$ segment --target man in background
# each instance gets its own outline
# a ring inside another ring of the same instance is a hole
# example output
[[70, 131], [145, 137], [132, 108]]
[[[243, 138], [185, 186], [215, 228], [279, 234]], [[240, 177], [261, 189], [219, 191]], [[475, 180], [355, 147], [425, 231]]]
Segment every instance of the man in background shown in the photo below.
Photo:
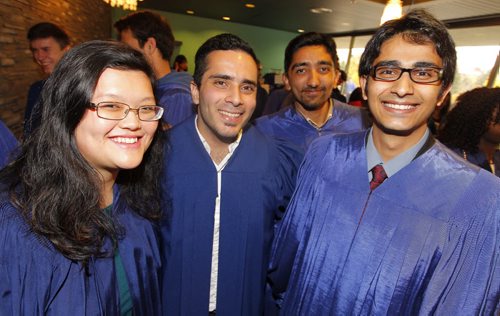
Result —
[[[64, 30], [55, 24], [47, 22], [42, 22], [32, 26], [27, 33], [27, 37], [34, 62], [38, 64], [45, 77], [51, 74], [57, 64], [64, 54], [70, 47], [70, 39]], [[35, 106], [38, 102], [40, 94], [46, 79], [35, 82], [30, 86], [27, 99], [27, 103], [25, 111], [24, 126], [24, 136], [27, 136], [40, 125], [41, 113], [42, 109], [38, 106]]]
[[262, 117], [256, 121], [256, 125], [263, 133], [280, 139], [284, 139], [300, 147], [305, 151], [311, 142], [321, 135], [333, 133], [342, 133], [362, 130], [366, 127], [365, 115], [361, 110], [332, 99], [331, 94], [339, 76], [339, 64], [335, 45], [332, 39], [322, 34], [311, 32], [297, 36], [290, 41], [285, 51], [285, 59], [284, 66], [286, 70], [283, 77], [286, 89], [292, 92], [293, 96], [290, 106], [285, 108], [274, 114]]
[[188, 63], [187, 59], [183, 54], [182, 56], [181, 54], [176, 56], [174, 61], [174, 65], [173, 67], [175, 71], [180, 72], [187, 72], [188, 70]]
[[193, 109], [190, 91], [190, 84], [192, 77], [186, 72], [181, 72], [171, 71], [170, 60], [175, 44], [175, 40], [171, 29], [167, 21], [157, 14], [149, 11], [140, 11], [129, 14], [117, 21], [114, 25], [118, 33], [119, 40], [127, 44], [133, 48], [143, 53], [146, 59], [150, 64], [154, 71], [156, 79], [155, 95], [158, 101], [158, 104], [164, 108], [163, 120], [168, 128], [177, 124], [193, 114]]

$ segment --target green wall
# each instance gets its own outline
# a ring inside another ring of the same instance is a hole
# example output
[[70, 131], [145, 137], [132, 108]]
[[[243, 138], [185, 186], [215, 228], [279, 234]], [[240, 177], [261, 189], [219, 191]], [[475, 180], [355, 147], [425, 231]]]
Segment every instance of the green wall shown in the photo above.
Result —
[[[222, 33], [232, 33], [239, 36], [251, 45], [262, 64], [263, 68], [262, 74], [279, 70], [283, 71], [284, 51], [289, 41], [298, 34], [266, 28], [258, 27], [235, 23], [173, 13], [168, 12], [156, 11], [167, 19], [171, 26], [176, 40], [182, 42], [182, 44], [178, 53], [186, 56], [188, 60], [189, 70], [192, 73], [194, 69], [194, 56], [199, 46], [210, 37]], [[131, 12], [118, 9], [113, 9], [112, 13], [113, 17], [113, 22]]]

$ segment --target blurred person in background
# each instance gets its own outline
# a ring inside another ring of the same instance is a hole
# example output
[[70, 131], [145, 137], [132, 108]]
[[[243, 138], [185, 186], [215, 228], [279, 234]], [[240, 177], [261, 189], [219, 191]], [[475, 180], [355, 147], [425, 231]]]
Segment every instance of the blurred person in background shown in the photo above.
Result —
[[[68, 35], [62, 28], [55, 24], [48, 22], [42, 22], [32, 26], [27, 33], [27, 37], [34, 62], [38, 64], [45, 77], [50, 75], [61, 58], [70, 48], [70, 40]], [[34, 82], [29, 89], [25, 111], [24, 124], [24, 136], [26, 137], [35, 129], [40, 125], [42, 109], [37, 105], [41, 91], [47, 78]]]
[[447, 116], [447, 120], [443, 128], [439, 134], [439, 140], [449, 147], [466, 160], [500, 177], [500, 88], [487, 88], [484, 87], [471, 90], [464, 93], [457, 98], [456, 105]]

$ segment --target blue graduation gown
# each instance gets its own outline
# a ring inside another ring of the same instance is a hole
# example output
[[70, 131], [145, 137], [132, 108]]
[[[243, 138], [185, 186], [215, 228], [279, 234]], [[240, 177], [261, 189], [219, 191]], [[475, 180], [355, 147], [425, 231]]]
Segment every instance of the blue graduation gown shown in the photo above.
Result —
[[348, 105], [333, 99], [334, 104], [333, 108], [332, 117], [322, 127], [318, 129], [313, 126], [299, 113], [292, 106], [285, 108], [274, 114], [262, 117], [256, 120], [255, 124], [262, 133], [291, 142], [305, 151], [311, 142], [320, 136], [335, 133], [345, 133], [361, 131], [368, 127], [368, 122], [367, 113], [362, 109]]
[[[275, 221], [284, 211], [293, 191], [297, 167], [302, 154], [261, 134], [253, 126], [244, 131], [239, 144], [222, 172], [221, 192], [218, 279], [217, 298], [217, 315], [253, 315], [262, 314], [266, 274]], [[167, 172], [164, 181], [167, 206], [166, 226], [162, 230], [166, 239], [165, 305], [167, 315], [201, 315], [206, 316], [208, 312], [215, 202], [217, 194], [217, 172], [195, 129], [195, 118], [191, 117], [171, 130], [170, 139], [165, 160]]]
[[[51, 243], [45, 239], [30, 232], [26, 222], [6, 198], [4, 192], [0, 204], [0, 315], [119, 315], [119, 294], [113, 257], [105, 258], [92, 258], [89, 263], [90, 276], [86, 276], [81, 264], [68, 259], [55, 250]], [[152, 223], [133, 213], [122, 203], [115, 202], [113, 206], [113, 216], [124, 228], [125, 235], [118, 247], [127, 277], [136, 315], [161, 315], [160, 284], [160, 258], [158, 236]], [[118, 200], [117, 189], [114, 201]], [[105, 246], [110, 250], [110, 242]]]
[[487, 172], [459, 159], [443, 145], [437, 142], [433, 146], [370, 193], [365, 148], [365, 133], [350, 134], [324, 137], [313, 143], [299, 172], [296, 191], [285, 216], [273, 249], [270, 277], [277, 298], [286, 290], [282, 304], [282, 315], [404, 315], [414, 314], [463, 315], [491, 314], [500, 311], [500, 180]]
[[13, 151], [17, 148], [18, 144], [17, 140], [9, 129], [5, 125], [1, 120], [0, 123], [0, 168], [6, 165], [10, 158]]
[[190, 87], [190, 83], [193, 79], [189, 73], [172, 71], [157, 81], [155, 87], [155, 94], [158, 100], [158, 104], [164, 108], [164, 113], [162, 117], [162, 120], [172, 126], [176, 125], [188, 117], [192, 116], [194, 112], [193, 107]]

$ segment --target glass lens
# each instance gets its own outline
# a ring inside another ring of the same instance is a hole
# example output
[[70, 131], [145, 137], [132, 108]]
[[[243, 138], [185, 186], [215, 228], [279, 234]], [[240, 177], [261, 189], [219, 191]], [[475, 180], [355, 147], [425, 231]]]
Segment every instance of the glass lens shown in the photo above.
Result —
[[142, 120], [148, 121], [151, 120], [157, 120], [162, 117], [163, 112], [163, 108], [162, 108], [158, 106], [151, 105], [147, 105], [149, 106], [142, 106], [138, 108], [139, 118]]
[[439, 79], [439, 72], [437, 69], [433, 68], [415, 68], [411, 70], [411, 76], [414, 81], [419, 82], [423, 82], [423, 83], [427, 82], [431, 82], [438, 81]]
[[375, 78], [382, 80], [396, 80], [400, 77], [402, 70], [401, 68], [385, 66], [379, 66], [375, 68]]
[[113, 102], [102, 102], [97, 105], [98, 109], [98, 115], [103, 118], [108, 119], [119, 120], [124, 118], [129, 107], [125, 104]]

